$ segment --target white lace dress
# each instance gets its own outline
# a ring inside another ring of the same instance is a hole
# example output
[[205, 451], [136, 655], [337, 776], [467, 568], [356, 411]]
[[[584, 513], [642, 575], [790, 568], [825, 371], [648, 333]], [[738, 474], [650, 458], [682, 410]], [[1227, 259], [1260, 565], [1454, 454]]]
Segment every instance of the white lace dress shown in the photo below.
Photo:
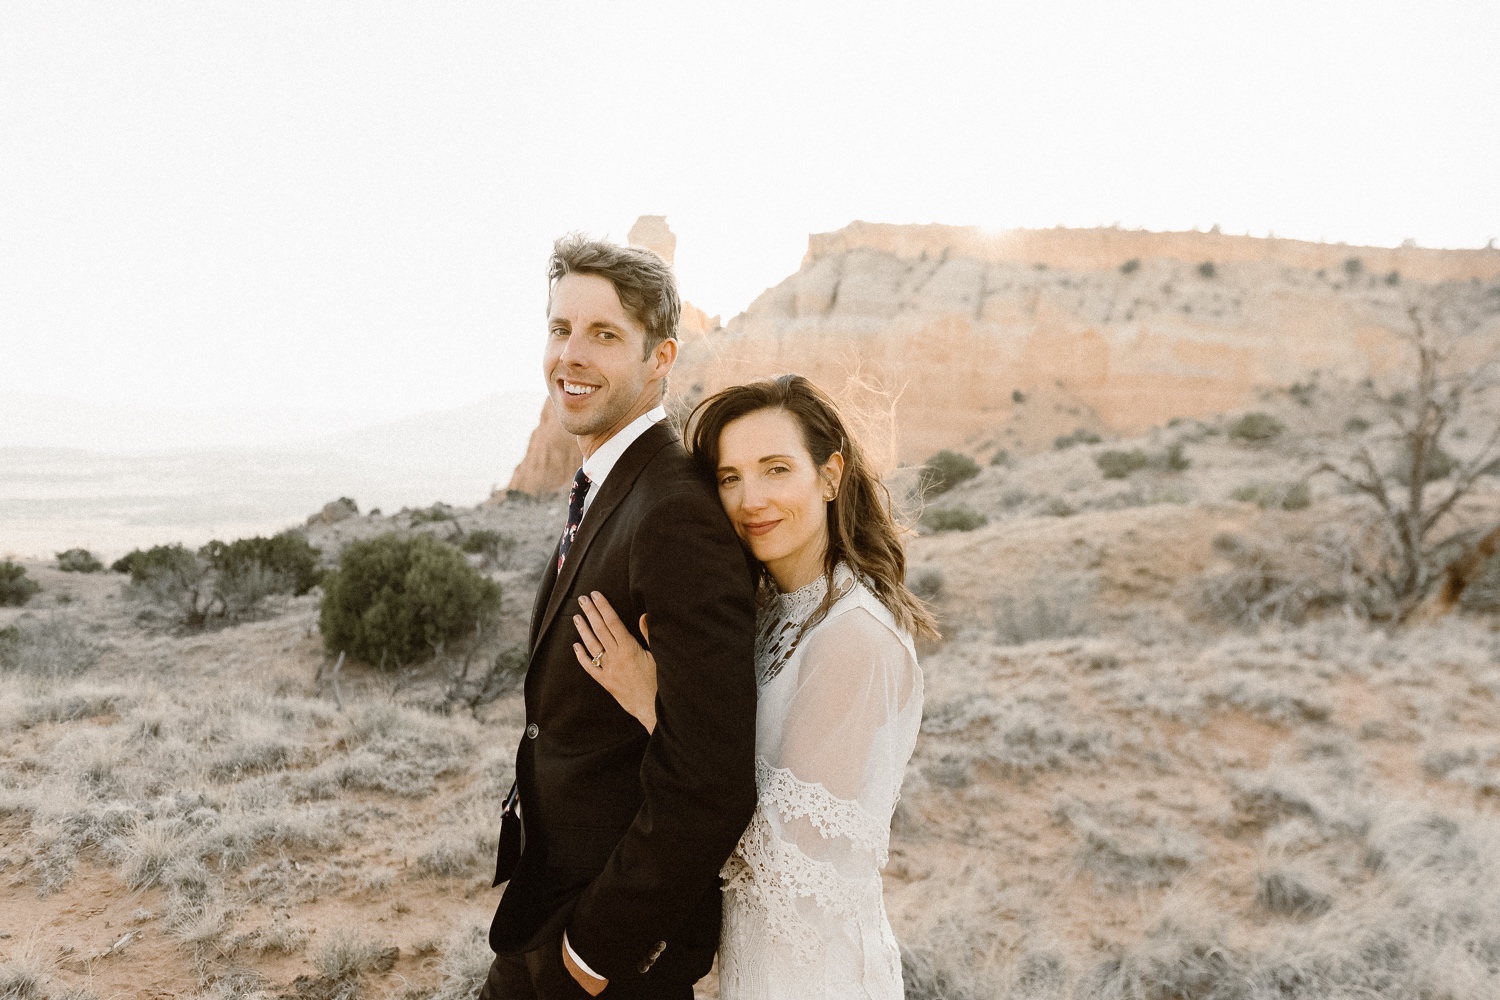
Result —
[[911, 640], [867, 586], [841, 565], [833, 578], [838, 597], [825, 618], [804, 633], [800, 629], [823, 601], [825, 581], [780, 596], [760, 614], [756, 652], [758, 684], [756, 759], [759, 799], [755, 815], [722, 873], [725, 883], [720, 982], [722, 1000], [832, 1000], [836, 998], [898, 999], [904, 996], [899, 951], [885, 913], [880, 872], [887, 861], [890, 823], [904, 772], [916, 742], [922, 712], [922, 678]]

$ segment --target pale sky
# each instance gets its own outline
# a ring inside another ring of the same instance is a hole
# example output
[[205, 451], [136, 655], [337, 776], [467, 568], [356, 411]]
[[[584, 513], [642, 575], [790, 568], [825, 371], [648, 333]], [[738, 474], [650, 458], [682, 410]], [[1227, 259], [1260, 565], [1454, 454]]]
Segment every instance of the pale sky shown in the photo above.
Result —
[[539, 390], [545, 260], [552, 238], [572, 228], [622, 239], [637, 214], [665, 214], [678, 236], [678, 274], [686, 298], [727, 319], [798, 266], [808, 235], [859, 220], [983, 225], [1202, 228], [1371, 244], [1477, 247], [1500, 235], [1500, 3], [1178, 3], [770, 4], [181, 2], [84, 4], [9, 0], [0, 7], [0, 387], [106, 405], [281, 414], [266, 426], [330, 426], [462, 405], [498, 391]]

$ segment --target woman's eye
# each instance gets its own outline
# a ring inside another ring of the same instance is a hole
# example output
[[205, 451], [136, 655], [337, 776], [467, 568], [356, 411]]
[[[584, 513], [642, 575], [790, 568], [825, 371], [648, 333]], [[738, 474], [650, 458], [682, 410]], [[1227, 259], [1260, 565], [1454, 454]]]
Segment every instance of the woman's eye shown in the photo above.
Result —
[[728, 476], [721, 479], [719, 483], [720, 488], [730, 486], [737, 482], [739, 478], [732, 476]]
[[777, 465], [779, 466], [774, 466], [768, 469], [768, 474], [780, 474], [788, 471], [787, 467]]

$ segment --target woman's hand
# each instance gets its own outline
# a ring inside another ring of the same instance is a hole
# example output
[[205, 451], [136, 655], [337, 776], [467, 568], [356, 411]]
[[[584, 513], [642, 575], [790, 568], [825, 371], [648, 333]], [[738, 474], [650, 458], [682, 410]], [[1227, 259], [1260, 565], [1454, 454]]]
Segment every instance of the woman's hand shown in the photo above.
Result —
[[[595, 592], [590, 596], [581, 596], [578, 600], [584, 614], [572, 616], [582, 641], [574, 644], [574, 650], [580, 664], [626, 711], [643, 725], [649, 733], [654, 731], [656, 723], [655, 702], [657, 691], [656, 663], [652, 654], [638, 643], [602, 594]], [[650, 642], [646, 616], [642, 615], [640, 621], [641, 634]]]

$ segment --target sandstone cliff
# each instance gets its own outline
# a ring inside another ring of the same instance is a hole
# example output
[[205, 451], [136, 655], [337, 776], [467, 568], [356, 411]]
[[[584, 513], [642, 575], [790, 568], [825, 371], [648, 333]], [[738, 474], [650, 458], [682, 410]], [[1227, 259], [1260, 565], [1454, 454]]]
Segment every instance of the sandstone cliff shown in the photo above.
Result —
[[[1109, 229], [1019, 230], [995, 234], [965, 227], [855, 224], [836, 232], [812, 235], [801, 267], [722, 328], [697, 310], [685, 311], [683, 350], [672, 380], [673, 409], [679, 412], [718, 388], [755, 377], [796, 370], [839, 395], [852, 387], [884, 389], [897, 435], [889, 448], [897, 460], [914, 464], [941, 448], [956, 448], [984, 458], [999, 448], [1030, 453], [1076, 427], [1128, 435], [1178, 416], [1202, 416], [1249, 405], [1260, 387], [1288, 385], [1318, 370], [1359, 377], [1387, 372], [1401, 358], [1394, 334], [1405, 328], [1407, 303], [1443, 303], [1483, 336], [1500, 337], [1500, 251], [1357, 247], [1198, 232], [1158, 233]], [[561, 488], [577, 465], [577, 448], [546, 409], [510, 487], [532, 492]]]

